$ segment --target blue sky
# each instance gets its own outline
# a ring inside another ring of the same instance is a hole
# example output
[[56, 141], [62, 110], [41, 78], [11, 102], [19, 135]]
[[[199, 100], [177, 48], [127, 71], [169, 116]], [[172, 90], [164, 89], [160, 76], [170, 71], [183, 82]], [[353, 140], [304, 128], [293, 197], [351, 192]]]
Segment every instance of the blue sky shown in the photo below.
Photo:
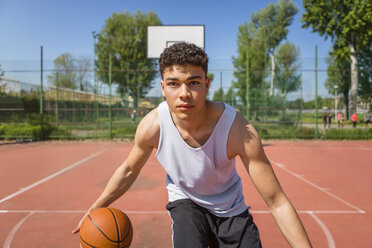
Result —
[[[138, 10], [146, 13], [151, 10], [156, 13], [164, 25], [205, 25], [205, 49], [210, 58], [210, 68], [215, 75], [215, 81], [212, 86], [212, 92], [220, 86], [220, 72], [212, 69], [231, 69], [231, 71], [223, 72], [222, 82], [224, 87], [228, 87], [231, 83], [232, 77], [232, 57], [237, 55], [237, 35], [239, 25], [249, 21], [251, 14], [256, 12], [272, 1], [233, 0], [229, 1], [196, 0], [180, 1], [158, 0], [99, 0], [95, 1], [79, 0], [50, 1], [44, 0], [0, 0], [0, 64], [8, 77], [32, 83], [38, 84], [40, 80], [40, 75], [36, 73], [31, 74], [10, 72], [14, 70], [33, 69], [40, 69], [40, 46], [43, 46], [45, 65], [46, 69], [52, 69], [53, 60], [63, 53], [68, 52], [77, 57], [82, 56], [93, 56], [93, 42], [92, 31], [100, 31], [104, 25], [106, 19], [115, 12], [127, 11], [133, 13]], [[316, 33], [312, 33], [310, 29], [302, 29], [300, 21], [303, 12], [302, 1], [296, 0], [299, 11], [289, 29], [288, 40], [300, 48], [303, 73], [304, 95], [314, 95], [314, 72], [306, 72], [314, 68], [315, 46], [318, 45], [319, 69], [318, 78], [320, 95], [328, 94], [323, 85], [324, 83], [326, 65], [324, 61], [332, 44], [329, 40], [325, 40]], [[160, 91], [155, 88], [153, 92], [157, 94]]]

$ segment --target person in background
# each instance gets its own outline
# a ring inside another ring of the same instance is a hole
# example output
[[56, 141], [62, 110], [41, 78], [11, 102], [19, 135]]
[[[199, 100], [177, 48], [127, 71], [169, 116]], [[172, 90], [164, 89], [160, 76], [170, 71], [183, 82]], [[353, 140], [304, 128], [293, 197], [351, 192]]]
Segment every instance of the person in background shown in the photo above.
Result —
[[132, 123], [135, 123], [136, 117], [136, 110], [133, 110], [132, 114], [131, 115]]
[[331, 112], [328, 114], [328, 128], [331, 128], [332, 121], [333, 115]]
[[357, 115], [355, 111], [352, 116], [353, 128], [356, 128], [357, 122]]
[[369, 112], [367, 112], [364, 117], [366, 128], [368, 128], [371, 123], [371, 116]]
[[339, 127], [343, 128], [344, 124], [344, 117], [343, 113], [339, 112], [338, 111], [337, 118], [338, 124], [338, 128], [341, 128]]
[[328, 114], [325, 112], [324, 112], [322, 117], [324, 126], [325, 129], [327, 125]]

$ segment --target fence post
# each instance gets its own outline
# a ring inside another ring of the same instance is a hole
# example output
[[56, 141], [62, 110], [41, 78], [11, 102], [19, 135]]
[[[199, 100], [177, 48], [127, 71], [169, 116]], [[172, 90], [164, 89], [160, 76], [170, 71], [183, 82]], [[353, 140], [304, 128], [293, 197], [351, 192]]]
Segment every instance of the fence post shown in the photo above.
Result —
[[75, 125], [76, 120], [76, 116], [75, 101], [75, 89], [72, 89], [72, 93], [73, 99], [72, 98], [73, 110], [73, 122]]
[[[223, 89], [223, 84], [222, 75], [222, 71], [220, 71], [220, 86], [221, 92]], [[221, 100], [223, 100], [222, 98]]]
[[44, 135], [43, 134], [43, 46], [41, 46], [41, 61], [40, 66], [41, 66], [40, 70], [41, 74], [40, 83], [40, 131], [41, 129], [40, 136], [40, 140], [43, 140]]
[[58, 127], [59, 123], [59, 117], [58, 106], [59, 108], [58, 104], [59, 98], [58, 89], [59, 91], [58, 86], [58, 70], [56, 73], [56, 97], [55, 110], [56, 122]]
[[249, 52], [248, 50], [249, 48], [247, 43], [246, 54], [246, 86], [246, 110], [247, 120], [251, 119], [250, 118], [250, 112], [249, 107], [250, 109], [249, 96]]
[[94, 107], [93, 114], [95, 123], [97, 124], [98, 116], [98, 108], [97, 97], [98, 91], [96, 75], [95, 69], [96, 47], [96, 39], [98, 35], [95, 31], [92, 32], [94, 40], [93, 41], [94, 45], [93, 43], [93, 74], [94, 92]]
[[262, 88], [263, 86], [263, 91], [262, 91], [264, 95], [264, 123], [266, 123], [267, 113], [267, 100], [266, 83], [266, 75], [267, 57], [267, 43], [265, 42], [264, 59], [264, 69], [263, 78], [262, 82], [263, 82]]
[[111, 140], [112, 136], [112, 114], [111, 97], [111, 89], [112, 71], [112, 55], [111, 48], [110, 46], [109, 59], [109, 137]]
[[315, 105], [316, 121], [316, 125], [315, 132], [316, 138], [317, 140], [319, 136], [318, 129], [318, 76], [317, 72], [318, 68], [318, 63], [317, 63], [318, 58], [317, 45], [315, 47]]

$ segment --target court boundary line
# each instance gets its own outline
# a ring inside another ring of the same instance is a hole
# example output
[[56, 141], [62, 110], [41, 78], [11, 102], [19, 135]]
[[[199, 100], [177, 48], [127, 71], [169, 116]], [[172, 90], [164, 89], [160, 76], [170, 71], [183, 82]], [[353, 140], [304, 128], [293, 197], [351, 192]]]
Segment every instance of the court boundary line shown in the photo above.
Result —
[[[28, 213], [32, 212], [36, 214], [82, 214], [86, 213], [86, 210], [34, 210], [20, 209], [18, 210], [0, 210], [0, 214], [13, 213]], [[300, 210], [296, 213], [303, 214], [313, 213], [316, 214], [366, 214], [358, 211], [352, 211], [332, 210]], [[120, 209], [126, 213], [131, 214], [167, 214], [167, 210], [153, 211], [134, 211], [122, 209]], [[268, 210], [253, 210], [249, 212], [251, 213], [256, 214], [270, 214], [272, 213]]]
[[10, 248], [11, 246], [12, 240], [13, 242], [14, 237], [19, 229], [19, 228], [35, 213], [31, 211], [16, 224], [12, 229], [8, 235], [4, 243], [3, 248]]
[[[83, 214], [87, 212], [84, 210], [0, 210], [0, 214], [3, 213], [27, 213], [27, 215], [20, 220], [12, 229], [8, 235], [6, 240], [5, 240], [3, 248], [10, 248], [13, 239], [19, 229], [32, 215], [37, 214]], [[314, 213], [321, 214], [365, 214], [358, 211], [340, 211], [338, 210], [334, 211], [330, 210], [318, 211], [313, 211], [301, 210], [296, 212], [299, 214], [307, 214], [311, 216], [320, 227], [324, 234], [325, 234], [328, 245], [329, 248], [335, 248], [335, 242], [331, 233], [327, 227]], [[169, 217], [169, 212], [165, 210], [159, 211], [138, 211], [122, 210], [128, 214], [145, 214], [168, 215]], [[270, 210], [260, 210], [254, 211], [249, 211], [253, 214], [271, 214]]]
[[95, 153], [85, 158], [81, 159], [81, 160], [70, 165], [56, 172], [37, 181], [25, 187], [24, 187], [17, 191], [1, 199], [0, 200], [0, 204], [21, 194], [37, 186], [66, 172], [88, 161], [106, 151], [108, 150], [106, 149], [103, 150]]
[[335, 242], [331, 233], [327, 227], [313, 212], [309, 211], [308, 214], [316, 221], [323, 231], [326, 237], [328, 243], [328, 247], [331, 248], [335, 248]]
[[270, 160], [274, 165], [292, 175], [306, 183], [323, 192], [324, 193], [325, 193], [344, 204], [349, 207], [352, 208], [361, 213], [365, 213], [365, 211], [364, 211], [352, 204], [330, 192], [321, 187], [314, 183], [309, 180], [306, 179], [302, 176], [286, 168], [283, 164]]

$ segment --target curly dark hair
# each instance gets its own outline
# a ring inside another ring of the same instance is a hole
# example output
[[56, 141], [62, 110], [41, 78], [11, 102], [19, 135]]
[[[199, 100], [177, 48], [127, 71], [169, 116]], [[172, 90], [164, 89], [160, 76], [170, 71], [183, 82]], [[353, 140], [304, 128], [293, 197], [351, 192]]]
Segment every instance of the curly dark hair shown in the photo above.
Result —
[[161, 76], [163, 79], [163, 74], [166, 68], [170, 67], [174, 65], [181, 65], [181, 66], [189, 64], [199, 66], [201, 66], [206, 76], [208, 71], [208, 57], [202, 48], [190, 43], [180, 42], [181, 43], [176, 43], [169, 47], [164, 50], [159, 59], [159, 63]]

